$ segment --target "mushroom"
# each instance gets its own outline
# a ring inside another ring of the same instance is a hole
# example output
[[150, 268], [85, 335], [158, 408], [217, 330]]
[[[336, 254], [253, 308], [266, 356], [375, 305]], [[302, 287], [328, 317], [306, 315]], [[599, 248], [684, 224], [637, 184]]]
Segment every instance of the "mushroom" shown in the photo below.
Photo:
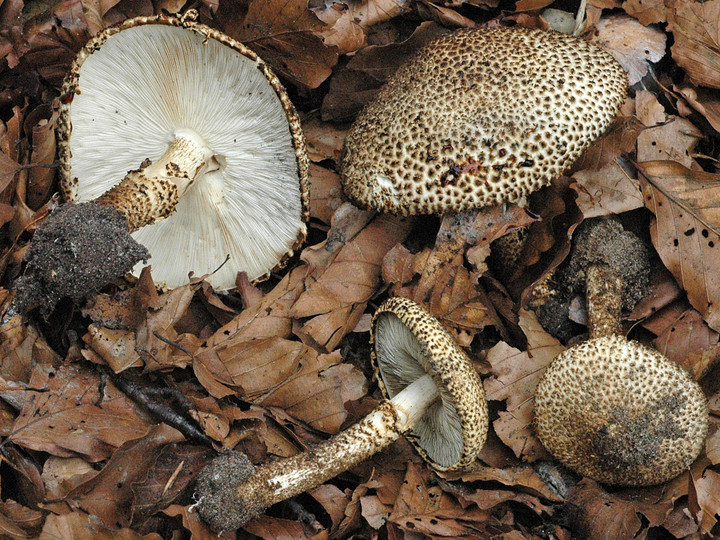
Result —
[[[163, 15], [130, 19], [108, 28], [89, 41], [78, 54], [63, 85], [57, 130], [61, 185], [67, 200], [111, 207], [123, 215], [132, 237], [149, 250], [154, 279], [170, 288], [186, 283], [189, 272], [208, 275], [208, 281], [218, 290], [233, 288], [238, 270], [246, 272], [250, 280], [260, 279], [285, 261], [305, 238], [308, 212], [308, 161], [299, 119], [280, 81], [253, 51], [223, 33], [196, 22], [197, 13], [192, 10], [182, 17]], [[85, 208], [79, 204], [74, 221], [81, 222]], [[99, 236], [91, 225], [82, 234], [88, 237]], [[92, 259], [99, 272], [105, 261]], [[92, 258], [92, 249], [76, 255]]]
[[404, 434], [431, 466], [440, 471], [465, 469], [475, 460], [485, 441], [488, 425], [488, 412], [482, 384], [468, 357], [435, 318], [411, 300], [395, 297], [385, 302], [377, 311], [373, 319], [371, 332], [372, 356], [380, 389], [388, 399], [358, 423], [306, 452], [255, 468], [244, 455], [236, 452], [221, 454], [199, 474], [196, 493], [198, 511], [203, 520], [219, 531], [235, 529], [262, 513], [267, 507], [308, 490], [350, 468], [384, 448]]
[[609, 53], [585, 41], [559, 32], [501, 26], [493, 28], [463, 29], [444, 35], [424, 48], [414, 59], [397, 70], [374, 100], [359, 115], [345, 140], [341, 178], [346, 194], [360, 207], [404, 215], [453, 213], [503, 203], [523, 203], [530, 193], [550, 183], [572, 165], [585, 149], [611, 125], [625, 99], [628, 80], [625, 72]]
[[703, 447], [709, 424], [708, 405], [702, 389], [689, 373], [660, 353], [619, 334], [622, 306], [631, 308], [637, 300], [649, 272], [646, 250], [640, 240], [614, 221], [599, 220], [586, 227], [576, 236], [574, 250], [566, 274], [585, 277], [590, 340], [569, 348], [553, 360], [538, 384], [535, 397], [535, 425], [537, 434], [543, 444], [560, 462], [579, 473], [606, 484], [639, 486], [662, 483], [678, 475], [696, 459]]
[[[348, 197], [360, 207], [403, 215], [469, 212], [487, 206], [510, 203], [525, 204], [528, 196], [558, 177], [611, 125], [625, 100], [628, 80], [625, 72], [609, 53], [579, 38], [557, 32], [534, 29], [500, 26], [492, 28], [463, 29], [444, 35], [421, 50], [415, 58], [397, 70], [377, 96], [359, 115], [346, 138], [342, 160], [341, 181]], [[443, 235], [434, 260], [428, 262], [420, 284], [438, 273], [452, 254], [473, 241], [463, 236], [463, 220], [450, 219], [447, 235]]]

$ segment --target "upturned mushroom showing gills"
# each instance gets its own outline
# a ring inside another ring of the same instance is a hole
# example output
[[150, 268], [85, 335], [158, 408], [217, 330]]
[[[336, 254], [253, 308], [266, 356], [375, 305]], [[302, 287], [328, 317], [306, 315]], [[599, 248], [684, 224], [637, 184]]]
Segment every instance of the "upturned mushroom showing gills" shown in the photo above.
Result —
[[240, 452], [221, 454], [202, 471], [197, 480], [196, 498], [199, 515], [217, 531], [234, 530], [265, 511], [267, 507], [312, 488], [348, 469], [381, 450], [404, 434], [432, 466], [439, 470], [461, 470], [468, 467], [476, 458], [485, 441], [488, 425], [488, 412], [481, 381], [469, 359], [447, 331], [425, 310], [410, 300], [397, 297], [386, 301], [375, 314], [371, 329], [372, 354], [380, 389], [388, 399], [358, 423], [323, 443], [295, 456], [256, 467]]
[[196, 14], [191, 11], [183, 17], [161, 16], [135, 18], [104, 30], [80, 51], [63, 85], [58, 132], [61, 181], [65, 195], [73, 202], [91, 201], [114, 208], [124, 215], [135, 239], [149, 250], [154, 280], [173, 288], [187, 282], [188, 273], [211, 274], [207, 279], [217, 289], [233, 288], [238, 271], [245, 271], [251, 281], [263, 277], [285, 260], [306, 236], [308, 160], [297, 114], [279, 80], [253, 51], [224, 34], [194, 21]]
[[[703, 448], [709, 421], [708, 405], [702, 389], [689, 373], [657, 351], [619, 335], [621, 310], [635, 294], [643, 278], [637, 274], [648, 273], [647, 253], [641, 242], [615, 222], [601, 220], [584, 229], [576, 240], [568, 270], [585, 278], [590, 340], [567, 349], [552, 362], [538, 384], [535, 397], [535, 425], [537, 434], [545, 447], [563, 464], [581, 474], [606, 484], [638, 486], [660, 484], [677, 476], [695, 460]], [[630, 300], [630, 308], [638, 298]]]
[[503, 26], [492, 28], [463, 29], [445, 35], [425, 47], [414, 59], [396, 71], [375, 99], [359, 115], [345, 140], [341, 177], [346, 194], [361, 207], [403, 215], [454, 213], [501, 203], [523, 203], [529, 194], [551, 182], [569, 168], [585, 149], [611, 125], [625, 99], [628, 82], [626, 73], [609, 53], [581, 39], [557, 32]]

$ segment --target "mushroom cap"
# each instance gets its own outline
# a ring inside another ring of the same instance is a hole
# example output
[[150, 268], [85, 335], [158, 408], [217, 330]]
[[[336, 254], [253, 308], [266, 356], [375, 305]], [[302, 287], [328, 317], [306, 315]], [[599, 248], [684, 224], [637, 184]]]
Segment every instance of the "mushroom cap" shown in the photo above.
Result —
[[189, 271], [199, 275], [214, 273], [207, 279], [216, 289], [234, 288], [237, 271], [246, 271], [251, 280], [260, 279], [285, 261], [305, 238], [308, 212], [308, 158], [298, 116], [279, 80], [254, 52], [220, 32], [195, 22], [189, 17], [160, 16], [134, 18], [104, 30], [80, 51], [63, 85], [58, 132], [61, 185], [68, 200], [90, 201], [120, 182], [129, 170], [136, 169], [147, 158], [153, 161], [161, 157], [178, 133], [191, 131], [204, 141], [214, 153], [214, 166], [194, 182], [169, 218], [135, 231], [133, 237], [150, 250], [154, 279], [172, 288], [186, 282]]
[[434, 402], [406, 436], [426, 460], [437, 470], [455, 470], [465, 468], [475, 460], [485, 441], [488, 428], [488, 410], [482, 383], [470, 360], [446, 329], [426, 310], [411, 300], [396, 296], [382, 304], [374, 315], [371, 334], [372, 359], [380, 389], [389, 400], [410, 384], [426, 374], [430, 374], [439, 391], [440, 398]]
[[603, 483], [621, 485], [653, 485], [662, 483], [678, 475], [696, 459], [703, 447], [708, 428], [709, 416], [707, 401], [698, 383], [683, 369], [660, 353], [621, 336], [614, 335], [586, 341], [563, 352], [551, 363], [538, 384], [535, 397], [535, 418], [537, 434], [547, 449], [563, 464], [581, 474]]
[[522, 202], [529, 194], [554, 180], [569, 168], [585, 149], [611, 125], [625, 99], [628, 81], [624, 70], [607, 51], [567, 34], [520, 27], [460, 29], [431, 43], [392, 76], [376, 98], [361, 112], [345, 141], [341, 178], [346, 194], [361, 207], [404, 215], [457, 212], [504, 202]]

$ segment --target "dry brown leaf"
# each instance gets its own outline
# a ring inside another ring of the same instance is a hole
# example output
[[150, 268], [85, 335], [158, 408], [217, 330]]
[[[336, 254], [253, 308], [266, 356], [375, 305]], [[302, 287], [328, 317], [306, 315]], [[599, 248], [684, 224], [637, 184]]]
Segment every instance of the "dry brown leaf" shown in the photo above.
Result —
[[95, 35], [108, 24], [102, 19], [108, 11], [117, 4], [121, 0], [80, 0], [81, 5], [84, 18], [88, 26], [88, 30], [91, 35]]
[[182, 520], [183, 527], [190, 532], [192, 540], [217, 540], [219, 536], [213, 531], [203, 522], [199, 520], [199, 515], [189, 506], [171, 505], [164, 509], [163, 513], [171, 517], [175, 517], [179, 516]]
[[[201, 366], [226, 388], [235, 389], [247, 401], [266, 407], [278, 407], [320, 431], [336, 433], [348, 415], [344, 407], [345, 402], [358, 399], [365, 394], [365, 379], [361, 372], [349, 364], [342, 364], [339, 352], [322, 355], [301, 343], [277, 338], [247, 341], [230, 339], [214, 349], [203, 351], [196, 356], [195, 366]], [[212, 386], [209, 390], [213, 394]]]
[[718, 515], [720, 515], [720, 474], [712, 470], [706, 470], [701, 478], [691, 481], [690, 488], [695, 493], [689, 499], [689, 510], [695, 515], [700, 527], [700, 532], [704, 535], [710, 535], [718, 520]]
[[454, 10], [436, 4], [427, 0], [421, 0], [415, 4], [419, 14], [424, 20], [429, 20], [448, 28], [472, 28], [478, 25], [473, 20], [466, 17]]
[[326, 46], [337, 46], [339, 54], [346, 54], [357, 50], [364, 45], [367, 29], [372, 26], [386, 21], [404, 13], [411, 11], [411, 0], [363, 0], [359, 1], [343, 0], [334, 0], [325, 4], [324, 8], [313, 10], [314, 14], [327, 25], [326, 29], [318, 33], [323, 39]]
[[565, 349], [560, 342], [544, 331], [531, 311], [520, 310], [520, 325], [527, 338], [527, 352], [519, 351], [502, 342], [490, 349], [487, 354], [487, 361], [492, 365], [492, 376], [483, 381], [488, 401], [506, 401], [506, 411], [499, 411], [499, 418], [493, 422], [494, 430], [503, 442], [513, 450], [515, 455], [529, 462], [549, 456], [535, 435], [532, 426], [534, 415], [534, 395], [536, 386], [545, 369], [556, 356]]
[[715, 130], [716, 132], [720, 132], [720, 98], [716, 92], [702, 88], [683, 85], [682, 87], [674, 87], [675, 90], [686, 100], [688, 104], [705, 118]]
[[97, 471], [91, 464], [84, 460], [79, 458], [63, 458], [51, 456], [43, 464], [42, 479], [46, 489], [46, 495], [48, 499], [62, 499], [73, 489], [80, 485], [91, 477], [96, 475]]
[[244, 530], [251, 534], [261, 538], [282, 540], [301, 539], [312, 538], [312, 532], [306, 531], [301, 522], [263, 515], [258, 518], [250, 521], [243, 526]]
[[478, 529], [482, 530], [489, 516], [488, 512], [475, 508], [464, 508], [450, 495], [437, 486], [430, 483], [431, 473], [425, 468], [421, 468], [411, 462], [409, 462], [405, 479], [388, 520], [406, 531], [421, 534], [456, 538], [468, 535], [478, 535]]
[[32, 125], [32, 148], [30, 156], [30, 162], [32, 167], [29, 172], [26, 199], [28, 206], [37, 211], [51, 196], [54, 185], [55, 169], [53, 165], [56, 150], [55, 137], [55, 125], [58, 113], [49, 105], [41, 105], [27, 117], [26, 124]]
[[100, 519], [107, 526], [120, 526], [125, 527], [130, 525], [134, 494], [133, 484], [143, 482], [154, 468], [160, 452], [166, 445], [180, 442], [185, 439], [180, 432], [164, 424], [151, 426], [148, 433], [141, 438], [127, 442], [117, 449], [102, 470], [94, 476], [68, 493], [65, 500], [74, 510], [79, 508]]
[[306, 139], [308, 153], [311, 161], [317, 163], [328, 159], [339, 163], [345, 137], [349, 128], [347, 125], [337, 125], [321, 121], [319, 114], [313, 113], [304, 116], [302, 120], [303, 129]]
[[0, 537], [16, 540], [37, 538], [44, 521], [44, 514], [40, 511], [28, 508], [19, 504], [11, 499], [8, 499], [0, 502]]
[[343, 246], [328, 265], [322, 250], [333, 247], [331, 241], [332, 229], [327, 243], [322, 246], [320, 251], [304, 250], [302, 257], [313, 269], [311, 278], [306, 280], [305, 289], [291, 308], [291, 315], [296, 318], [311, 318], [295, 330], [295, 334], [308, 343], [316, 344], [328, 350], [333, 350], [344, 336], [354, 328], [365, 309], [366, 304], [377, 292], [381, 279], [382, 260], [392, 247], [404, 241], [411, 228], [412, 220], [381, 214], [351, 239], [347, 238]]
[[[154, 284], [147, 267], [142, 272], [138, 283], [129, 297], [121, 295], [119, 301], [129, 303], [130, 313], [124, 312], [126, 318], [132, 321], [130, 330], [107, 328], [99, 324], [91, 324], [82, 340], [89, 345], [91, 350], [84, 350], [82, 355], [91, 360], [95, 360], [97, 354], [117, 373], [131, 367], [144, 366], [151, 371], [173, 367], [184, 367], [190, 364], [193, 358], [181, 349], [192, 353], [200, 343], [190, 335], [183, 341], [173, 326], [184, 316], [193, 296], [200, 286], [200, 282], [193, 282], [174, 289], [162, 295], [157, 295]], [[103, 304], [102, 316], [98, 314], [101, 320], [106, 320], [109, 307]], [[87, 313], [99, 313], [95, 309]]]
[[186, 444], [171, 443], [158, 448], [157, 459], [149, 469], [146, 477], [132, 483], [132, 489], [133, 495], [130, 515], [133, 525], [138, 525], [143, 523], [157, 512], [167, 507], [185, 491], [200, 471], [215, 454], [211, 447]]
[[592, 40], [609, 51], [628, 73], [630, 85], [637, 83], [648, 73], [649, 63], [655, 63], [662, 59], [665, 54], [666, 35], [662, 30], [652, 27], [647, 27], [628, 15], [620, 14], [601, 19], [595, 26], [596, 34]]
[[588, 169], [594, 170], [603, 168], [608, 164], [615, 161], [624, 153], [634, 153], [637, 137], [644, 128], [635, 116], [634, 108], [629, 108], [629, 112], [616, 120], [607, 132], [590, 146], [573, 165], [572, 170], [577, 171]]
[[596, 540], [631, 540], [635, 538], [642, 525], [641, 521], [633, 504], [618, 497], [608, 493], [592, 480], [583, 479], [571, 489], [568, 499], [574, 509], [571, 519], [575, 529], [584, 537]]
[[627, 0], [621, 5], [627, 14], [637, 19], [644, 26], [648, 26], [651, 24], [666, 22], [666, 10], [664, 0]]
[[30, 388], [38, 390], [28, 390], [24, 406], [13, 427], [9, 440], [22, 447], [47, 452], [53, 455], [63, 457], [83, 456], [88, 460], [94, 462], [106, 459], [111, 456], [115, 449], [126, 442], [143, 436], [150, 427], [144, 415], [139, 414], [134, 404], [110, 383], [102, 384], [99, 376], [85, 366], [77, 364], [64, 364], [56, 368], [48, 365], [36, 364], [30, 380]]
[[720, 175], [690, 170], [677, 163], [668, 161], [656, 161], [638, 164], [646, 207], [656, 215], [651, 228], [652, 241], [664, 264], [687, 293], [690, 302], [701, 314], [712, 330], [720, 331], [720, 275], [716, 270], [720, 262], [720, 186]]
[[330, 224], [334, 212], [347, 200], [345, 196], [337, 173], [326, 168], [310, 163], [310, 198], [309, 207], [311, 217], [318, 219], [326, 224]]
[[672, 117], [669, 121], [663, 125], [643, 130], [638, 136], [637, 143], [637, 161], [641, 162], [661, 160], [672, 160], [690, 168], [699, 169], [692, 155], [692, 151], [697, 143], [703, 136], [701, 131], [685, 118]]
[[316, 88], [331, 75], [333, 66], [337, 63], [338, 55], [336, 46], [327, 46], [323, 43], [322, 34], [326, 29], [326, 25], [309, 10], [307, 0], [267, 0], [250, 2], [245, 13], [240, 13], [232, 3], [221, 2], [215, 17], [225, 22], [225, 31], [232, 37], [239, 40], [253, 49], [268, 63], [277, 74], [304, 88], [311, 89]]
[[345, 516], [345, 509], [350, 501], [349, 496], [337, 487], [331, 484], [323, 484], [307, 492], [320, 504], [330, 517], [332, 524], [329, 533], [334, 535]]
[[478, 467], [466, 473], [459, 473], [458, 476], [465, 482], [474, 482], [478, 481], [491, 482], [498, 482], [508, 487], [522, 487], [523, 491], [527, 491], [548, 501], [559, 502], [563, 500], [550, 489], [531, 467], [523, 465], [503, 468], [485, 467]]
[[650, 319], [643, 322], [643, 327], [657, 335], [653, 343], [659, 351], [675, 362], [681, 365], [693, 373], [696, 379], [700, 379], [717, 362], [719, 334], [709, 328], [698, 312], [689, 306], [685, 298], [671, 304], [658, 312]]
[[62, 515], [49, 514], [37, 540], [50, 540], [92, 538], [94, 540], [163, 540], [159, 534], [153, 533], [142, 535], [128, 528], [121, 529], [103, 526], [94, 516], [90, 516], [82, 512], [75, 512]]
[[668, 120], [663, 106], [659, 102], [656, 96], [651, 92], [644, 90], [638, 90], [635, 97], [636, 111], [637, 118], [647, 127], [652, 127], [663, 124]]
[[705, 2], [692, 2], [680, 0], [674, 0], [668, 9], [668, 30], [672, 32], [675, 40], [671, 48], [672, 56], [680, 67], [684, 68], [695, 84], [715, 88], [720, 88], [720, 0], [712, 0]]
[[575, 182], [571, 187], [578, 192], [577, 204], [586, 219], [611, 214], [617, 214], [643, 207], [643, 199], [638, 180], [629, 176], [625, 169], [616, 162], [612, 162], [597, 170], [583, 170], [572, 175]]

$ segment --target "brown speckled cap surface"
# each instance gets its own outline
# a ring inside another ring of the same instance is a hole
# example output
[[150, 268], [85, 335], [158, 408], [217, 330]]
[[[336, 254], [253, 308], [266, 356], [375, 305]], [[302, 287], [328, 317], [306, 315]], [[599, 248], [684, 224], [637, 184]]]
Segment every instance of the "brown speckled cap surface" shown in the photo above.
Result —
[[611, 125], [626, 97], [627, 74], [611, 55], [596, 46], [567, 34], [519, 27], [501, 27], [489, 29], [463, 29], [444, 36], [427, 46], [411, 61], [399, 69], [357, 119], [345, 141], [341, 180], [348, 196], [361, 207], [404, 215], [455, 212], [505, 202], [523, 202], [527, 196], [563, 173], [597, 137]]
[[[438, 470], [462, 470], [473, 462], [484, 445], [488, 428], [488, 410], [482, 383], [470, 360], [446, 329], [426, 310], [411, 300], [396, 296], [382, 304], [374, 315], [371, 334], [372, 358], [379, 386], [386, 397], [391, 398], [415, 380], [426, 373], [431, 375], [440, 393], [440, 399], [430, 406], [425, 415], [406, 436], [429, 463]], [[382, 331], [393, 323], [393, 319], [401, 323], [414, 338], [409, 344], [393, 331]], [[396, 343], [387, 343], [388, 338], [395, 338]]]
[[696, 459], [703, 447], [708, 428], [709, 413], [706, 399], [699, 385], [687, 372], [658, 352], [617, 335], [594, 339], [568, 349], [559, 355], [546, 371], [538, 385], [535, 398], [536, 431], [546, 448], [562, 463], [579, 473], [603, 483], [621, 485], [655, 485], [671, 479], [678, 475]]

